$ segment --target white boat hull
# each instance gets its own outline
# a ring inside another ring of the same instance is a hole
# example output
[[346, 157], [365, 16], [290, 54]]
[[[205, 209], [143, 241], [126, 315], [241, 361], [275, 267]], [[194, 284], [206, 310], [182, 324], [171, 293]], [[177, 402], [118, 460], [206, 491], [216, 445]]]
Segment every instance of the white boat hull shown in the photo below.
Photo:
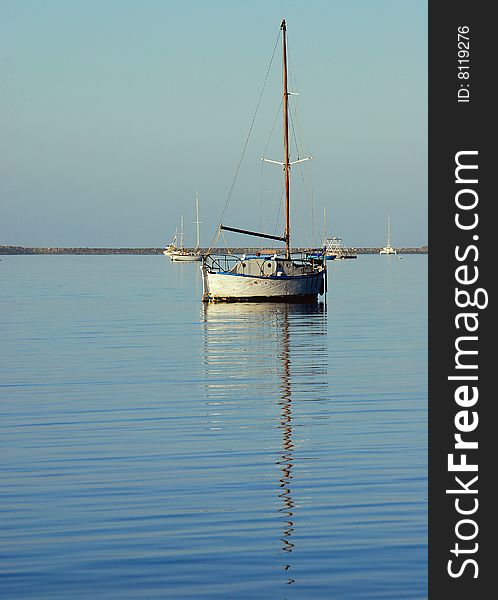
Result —
[[192, 262], [201, 261], [202, 259], [202, 255], [198, 254], [180, 254], [170, 253], [169, 255], [171, 260], [174, 262]]
[[274, 276], [269, 277], [261, 276], [253, 276], [225, 273], [210, 273], [203, 270], [203, 301], [249, 301], [253, 300], [264, 301], [303, 301], [315, 299], [324, 292], [324, 271], [317, 272], [301, 276], [284, 277]]

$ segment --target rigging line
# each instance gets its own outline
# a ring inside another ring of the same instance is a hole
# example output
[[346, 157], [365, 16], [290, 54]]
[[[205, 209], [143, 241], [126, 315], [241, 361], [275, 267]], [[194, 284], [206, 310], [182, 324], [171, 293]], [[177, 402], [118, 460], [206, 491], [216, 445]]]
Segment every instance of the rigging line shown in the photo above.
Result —
[[303, 171], [303, 184], [306, 190], [306, 195], [309, 196], [310, 203], [311, 217], [311, 238], [314, 244], [316, 241], [315, 225], [314, 208], [314, 196], [313, 173], [313, 166], [311, 163], [308, 168], [310, 170]]
[[[279, 106], [276, 112], [274, 120], [272, 125], [271, 130], [266, 143], [262, 156], [265, 157], [272, 137], [272, 135], [281, 112], [283, 103], [283, 98], [281, 98]], [[261, 194], [260, 217], [260, 231], [262, 227], [261, 224], [263, 205], [263, 195], [262, 191], [264, 172], [264, 162], [262, 159], [261, 164]], [[276, 225], [274, 232], [276, 236]]]
[[[290, 117], [293, 140], [298, 157], [298, 159], [301, 153], [299, 141], [304, 143], [304, 149], [307, 154], [311, 155], [311, 151], [301, 128], [296, 102], [290, 104]], [[304, 169], [300, 166], [300, 172], [304, 190], [309, 194], [311, 207], [311, 236], [314, 242], [315, 233], [314, 230], [314, 203], [313, 186], [310, 178], [307, 177]], [[289, 67], [291, 84], [295, 85], [295, 89], [298, 89], [296, 81], [295, 72], [291, 55], [289, 52]]]
[[314, 218], [314, 198], [313, 189], [313, 185], [311, 182], [311, 228], [312, 238], [313, 244], [315, 244], [317, 239], [315, 235]]
[[292, 131], [297, 152], [300, 153], [298, 142], [297, 140], [304, 143], [304, 149], [306, 154], [311, 155], [312, 153], [302, 131], [298, 114], [297, 105], [292, 103], [290, 113], [292, 127]]
[[229, 248], [225, 237], [223, 233], [223, 230], [219, 229], [219, 233], [220, 232], [223, 239], [224, 244], [228, 254], [231, 254], [231, 252]]
[[307, 154], [311, 155], [312, 153], [308, 143], [301, 128], [300, 120], [299, 119], [297, 109], [296, 107], [294, 110], [294, 115], [295, 125], [298, 135], [300, 139], [304, 144], [305, 150]]
[[296, 126], [298, 133], [300, 137], [304, 143], [305, 149], [308, 154], [312, 154], [309, 146], [307, 141], [301, 128], [300, 122], [296, 113]]
[[303, 186], [304, 194], [309, 198], [311, 211], [311, 235], [314, 243], [315, 238], [314, 229], [314, 199], [313, 176], [313, 165], [311, 160], [309, 164], [305, 169], [304, 165], [300, 164], [300, 170], [301, 178]]
[[[309, 146], [301, 128], [301, 125], [299, 120], [297, 110], [297, 106], [294, 109], [294, 114], [296, 125], [297, 132], [300, 138], [303, 142], [305, 147], [306, 154], [312, 154]], [[296, 90], [299, 89], [296, 76], [291, 53], [288, 53], [289, 69], [292, 84]]]
[[281, 111], [283, 102], [283, 97], [280, 101], [280, 105], [279, 106], [269, 135], [263, 153], [263, 157], [267, 156], [266, 155], [267, 150], [271, 140], [272, 135], [274, 130], [279, 116]]
[[[305, 171], [304, 167], [300, 164], [300, 170], [301, 178], [303, 186], [304, 194], [308, 195], [307, 194], [308, 190], [306, 189], [309, 188], [308, 179], [306, 175], [305, 176]], [[313, 231], [313, 224], [312, 222], [311, 227], [311, 238], [314, 244]], [[309, 234], [310, 233], [309, 226], [309, 220], [306, 220], [307, 226], [307, 234]], [[311, 205], [311, 210], [313, 216], [313, 210]], [[312, 219], [313, 221], [313, 217], [312, 215]]]
[[275, 54], [281, 34], [279, 28], [279, 31], [271, 57], [257, 104], [244, 145], [240, 159], [238, 163], [234, 177], [228, 193], [219, 223], [219, 227], [221, 225], [226, 213], [228, 206], [235, 184], [245, 153], [254, 124], [267, 82]]
[[274, 232], [276, 236], [276, 234], [278, 225], [280, 217], [280, 215], [283, 203], [283, 197], [284, 193], [283, 189], [281, 189], [280, 202], [279, 200], [277, 215], [276, 219]]
[[[312, 152], [304, 134], [301, 128], [301, 123], [299, 119], [297, 107], [297, 103], [290, 103], [291, 115], [292, 119], [292, 114], [294, 115], [295, 131], [297, 131], [298, 137], [304, 144], [304, 149], [305, 153], [311, 156]], [[295, 70], [289, 43], [289, 36], [287, 33], [287, 57], [289, 64], [289, 81], [296, 91], [299, 89]], [[297, 142], [296, 144], [296, 151], [297, 149]], [[297, 99], [299, 99], [298, 95]]]
[[[290, 118], [292, 135], [296, 153], [298, 160], [300, 157], [300, 151], [299, 146], [296, 135], [296, 129], [294, 125], [294, 121], [295, 115], [293, 117], [293, 112], [291, 109], [290, 114]], [[302, 164], [299, 164], [299, 169], [303, 183], [304, 185], [304, 179], [303, 172], [304, 172]]]
[[296, 136], [296, 129], [294, 125], [294, 121], [293, 112], [291, 109], [290, 114], [291, 129], [295, 147], [296, 149], [297, 159], [301, 158], [300, 157], [300, 154], [299, 147]]
[[[263, 167], [264, 163], [265, 162], [261, 161], [261, 166], [260, 187], [260, 206], [259, 231], [263, 230], [262, 229], [262, 223], [263, 201]], [[259, 242], [259, 247], [261, 247], [262, 242], [260, 237]]]
[[[294, 110], [289, 113], [290, 115], [291, 128], [292, 132], [293, 143], [295, 147], [298, 159], [300, 156], [300, 151], [297, 137], [296, 136], [296, 131], [295, 122], [297, 119], [297, 112]], [[305, 195], [308, 196], [311, 187], [311, 183], [307, 176], [307, 171], [302, 164], [299, 164], [299, 171]], [[294, 204], [292, 208], [295, 216], [298, 214], [296, 212], [297, 208]], [[313, 224], [311, 234], [313, 238]]]
[[288, 53], [289, 69], [291, 85], [293, 86], [293, 88], [297, 93], [296, 101], [294, 110], [296, 119], [297, 121], [297, 102], [300, 96], [298, 90], [299, 90], [299, 86], [295, 72], [294, 65], [292, 60], [292, 56], [291, 52]]
[[209, 251], [211, 251], [216, 243], [217, 243], [221, 234], [221, 230], [219, 229], [216, 234], [213, 240], [210, 249], [209, 247]]

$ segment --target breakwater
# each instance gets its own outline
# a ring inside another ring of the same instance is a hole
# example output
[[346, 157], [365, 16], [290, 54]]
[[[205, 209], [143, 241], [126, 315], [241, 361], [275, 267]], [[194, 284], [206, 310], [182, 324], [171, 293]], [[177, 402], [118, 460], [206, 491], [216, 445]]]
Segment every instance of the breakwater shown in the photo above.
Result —
[[[5, 245], [0, 247], [0, 255], [41, 255], [46, 254], [55, 255], [121, 255], [128, 254], [139, 255], [146, 255], [161, 254], [164, 248], [150, 247], [137, 248], [127, 247], [118, 248], [80, 247], [29, 247], [21, 246]], [[260, 248], [237, 247], [239, 248], [212, 248], [211, 252], [225, 253], [228, 251], [235, 254], [262, 252]], [[396, 248], [398, 254], [428, 254], [428, 246], [422, 246], [420, 247], [402, 247]], [[349, 247], [348, 250], [357, 254], [378, 254], [382, 247]], [[309, 248], [296, 248], [296, 251], [302, 251], [309, 250]], [[200, 251], [206, 251], [209, 249], [205, 248]]]

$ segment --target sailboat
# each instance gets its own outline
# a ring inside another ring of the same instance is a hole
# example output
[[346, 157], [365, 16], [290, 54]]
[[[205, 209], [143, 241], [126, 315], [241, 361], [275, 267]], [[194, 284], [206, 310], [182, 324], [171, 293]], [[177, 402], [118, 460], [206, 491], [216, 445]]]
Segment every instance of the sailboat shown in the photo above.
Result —
[[[183, 215], [181, 218], [181, 232], [180, 237], [181, 241], [180, 248], [176, 248], [167, 253], [172, 261], [177, 262], [187, 262], [202, 261], [202, 254], [199, 248], [200, 244], [199, 227], [200, 223], [199, 218], [199, 207], [198, 196], [196, 196], [196, 247], [192, 251], [183, 247]], [[166, 254], [166, 251], [162, 252]]]
[[170, 257], [171, 253], [178, 250], [176, 246], [176, 244], [178, 232], [176, 230], [173, 240], [168, 245], [162, 252], [165, 255]]
[[264, 160], [282, 165], [285, 179], [285, 230], [282, 237], [219, 224], [219, 229], [244, 234], [285, 242], [285, 252], [266, 254], [236, 256], [232, 254], [214, 254], [209, 252], [202, 258], [203, 293], [202, 300], [206, 302], [215, 301], [259, 301], [316, 302], [319, 295], [323, 295], [326, 287], [326, 264], [323, 253], [314, 252], [306, 253], [292, 253], [291, 248], [290, 205], [290, 166], [308, 159], [312, 157], [290, 161], [289, 156], [289, 111], [288, 106], [286, 21], [282, 20], [280, 27], [282, 34], [283, 102], [283, 162], [262, 158]]
[[351, 249], [344, 245], [342, 238], [336, 236], [332, 236], [334, 237], [324, 239], [323, 246], [325, 258], [328, 260], [332, 259], [339, 260], [352, 259], [356, 259], [357, 255]]
[[388, 255], [397, 254], [396, 250], [392, 247], [391, 242], [391, 237], [390, 222], [389, 213], [388, 211], [387, 218], [387, 242], [386, 246], [381, 249], [379, 253], [380, 255], [384, 254]]
[[336, 237], [338, 236], [327, 237], [326, 228], [326, 209], [324, 206], [324, 233], [323, 231], [324, 239], [322, 246], [325, 260], [335, 260], [356, 259], [357, 255], [350, 249], [344, 245], [342, 238]]

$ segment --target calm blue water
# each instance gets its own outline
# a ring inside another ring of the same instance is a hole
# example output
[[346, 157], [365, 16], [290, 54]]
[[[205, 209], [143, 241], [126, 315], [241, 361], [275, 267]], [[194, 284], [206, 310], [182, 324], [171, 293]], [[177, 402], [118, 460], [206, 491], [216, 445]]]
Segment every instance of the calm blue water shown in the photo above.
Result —
[[0, 598], [95, 598], [250, 599], [405, 600], [426, 598], [427, 560], [427, 379], [426, 256], [385, 257], [371, 256], [330, 264], [328, 303], [317, 307], [256, 304], [202, 305], [198, 264], [172, 264], [164, 256], [5, 256], [0, 263], [1, 359], [0, 418], [1, 501], [0, 542]]

